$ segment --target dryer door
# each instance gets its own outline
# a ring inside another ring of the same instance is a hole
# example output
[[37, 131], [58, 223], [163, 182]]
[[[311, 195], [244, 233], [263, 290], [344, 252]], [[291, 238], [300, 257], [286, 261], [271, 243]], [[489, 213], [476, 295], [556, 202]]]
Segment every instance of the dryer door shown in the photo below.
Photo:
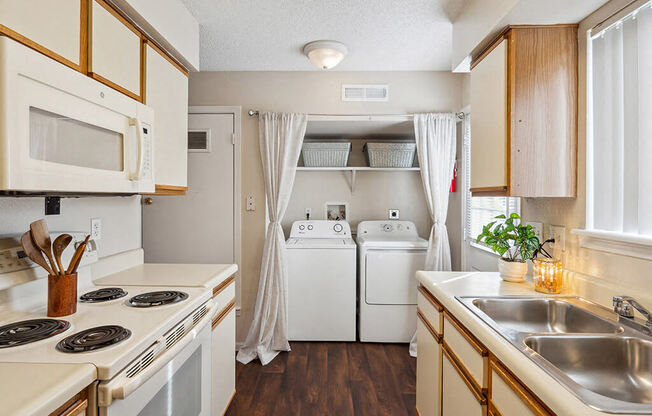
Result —
[[415, 276], [416, 271], [423, 270], [426, 256], [426, 252], [422, 250], [401, 251], [397, 250], [371, 250], [366, 253], [365, 292], [366, 304], [403, 305], [417, 304], [417, 282]]

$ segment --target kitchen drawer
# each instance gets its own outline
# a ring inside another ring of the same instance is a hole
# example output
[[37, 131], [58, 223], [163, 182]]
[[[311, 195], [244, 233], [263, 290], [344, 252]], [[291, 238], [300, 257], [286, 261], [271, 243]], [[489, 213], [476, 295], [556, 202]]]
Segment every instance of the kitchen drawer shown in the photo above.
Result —
[[219, 311], [229, 304], [229, 303], [235, 296], [235, 274], [230, 276], [213, 288], [213, 299], [215, 303], [215, 311]]
[[435, 330], [440, 337], [443, 333], [443, 314], [444, 308], [426, 288], [420, 285], [418, 288], [417, 301], [417, 309]]
[[446, 311], [444, 314], [444, 342], [447, 346], [452, 356], [461, 364], [462, 370], [466, 372], [472, 382], [478, 391], [486, 391], [488, 384], [488, 350], [472, 335], [451, 315]]
[[443, 353], [442, 364], [442, 416], [482, 416], [486, 415], [487, 409], [487, 401], [485, 396], [476, 390], [472, 382], [465, 373], [457, 360], [451, 353], [450, 349], [444, 344], [442, 349]]
[[544, 416], [551, 415], [527, 389], [522, 386], [520, 382], [513, 377], [501, 364], [493, 359], [490, 359], [490, 366], [489, 393], [490, 408], [494, 414], [505, 416], [514, 416], [529, 415]]

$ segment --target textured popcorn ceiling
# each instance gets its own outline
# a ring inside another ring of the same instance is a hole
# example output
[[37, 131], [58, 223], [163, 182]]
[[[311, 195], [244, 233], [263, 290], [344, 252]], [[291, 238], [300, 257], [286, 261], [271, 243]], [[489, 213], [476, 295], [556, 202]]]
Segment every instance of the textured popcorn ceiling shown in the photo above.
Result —
[[467, 0], [234, 0], [181, 0], [200, 23], [200, 65], [202, 71], [279, 70], [317, 70], [301, 52], [305, 43], [320, 39], [332, 39], [345, 43], [349, 49], [349, 56], [334, 70], [450, 70], [452, 21]]

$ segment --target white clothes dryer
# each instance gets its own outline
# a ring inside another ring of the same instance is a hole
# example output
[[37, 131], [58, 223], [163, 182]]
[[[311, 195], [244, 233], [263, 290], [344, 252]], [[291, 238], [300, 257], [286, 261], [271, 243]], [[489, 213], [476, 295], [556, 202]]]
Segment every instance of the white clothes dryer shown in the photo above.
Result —
[[428, 241], [418, 236], [415, 224], [409, 221], [392, 221], [364, 221], [359, 223], [357, 231], [359, 279], [359, 337], [361, 342], [395, 342], [406, 343], [410, 341], [416, 329], [417, 282], [415, 272], [424, 268]]

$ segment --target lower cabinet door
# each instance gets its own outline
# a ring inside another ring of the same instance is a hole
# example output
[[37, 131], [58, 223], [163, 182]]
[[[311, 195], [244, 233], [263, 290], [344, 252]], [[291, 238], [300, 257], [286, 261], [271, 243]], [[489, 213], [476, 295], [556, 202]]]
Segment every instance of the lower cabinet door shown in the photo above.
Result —
[[551, 414], [522, 386], [518, 380], [514, 379], [504, 367], [498, 362], [491, 360], [490, 365], [491, 388], [490, 389], [490, 410], [495, 414], [503, 416], [547, 416]]
[[442, 348], [443, 353], [442, 362], [442, 416], [482, 416], [487, 414], [486, 399], [473, 388], [471, 383], [462, 371], [459, 365], [447, 353], [446, 349]]
[[224, 414], [235, 392], [235, 326], [236, 322], [235, 317], [235, 309], [233, 309], [217, 322], [212, 331], [212, 397], [212, 407], [211, 412], [212, 416]]
[[432, 334], [421, 316], [417, 320], [417, 363], [416, 406], [420, 416], [439, 416], [441, 412], [441, 345]]

